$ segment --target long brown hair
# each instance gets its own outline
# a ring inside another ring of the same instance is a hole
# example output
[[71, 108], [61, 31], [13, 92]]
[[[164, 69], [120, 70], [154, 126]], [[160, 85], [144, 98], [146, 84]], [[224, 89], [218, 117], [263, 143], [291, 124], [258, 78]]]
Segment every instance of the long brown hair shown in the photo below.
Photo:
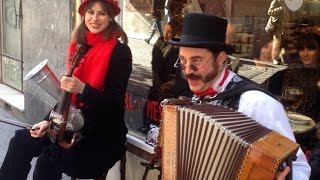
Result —
[[[112, 7], [109, 3], [104, 0], [91, 0], [89, 4], [85, 7], [84, 12], [85, 12], [93, 6], [96, 2], [100, 3], [102, 8], [108, 15], [111, 19], [111, 20], [107, 28], [103, 31], [104, 35], [104, 37], [107, 41], [110, 38], [113, 33], [119, 33], [121, 38], [122, 43], [127, 44], [128, 42], [128, 38], [126, 34], [122, 28], [115, 20], [115, 15], [114, 11]], [[83, 16], [81, 23], [75, 28], [71, 34], [71, 41], [76, 42], [76, 44], [85, 44], [86, 40], [85, 35], [88, 30], [85, 24], [85, 19]]]

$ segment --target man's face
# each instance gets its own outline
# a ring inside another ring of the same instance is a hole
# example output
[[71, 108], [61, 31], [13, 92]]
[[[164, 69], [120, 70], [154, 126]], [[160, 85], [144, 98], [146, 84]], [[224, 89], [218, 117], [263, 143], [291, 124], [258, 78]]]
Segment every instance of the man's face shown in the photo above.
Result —
[[[190, 88], [193, 92], [198, 93], [203, 92], [210, 88], [213, 84], [221, 72], [225, 58], [224, 57], [225, 53], [223, 52], [219, 53], [217, 59], [214, 59], [213, 54], [208, 49], [200, 48], [180, 47], [180, 51], [179, 55], [183, 78], [187, 80]], [[190, 65], [194, 65], [199, 69], [195, 71]]]

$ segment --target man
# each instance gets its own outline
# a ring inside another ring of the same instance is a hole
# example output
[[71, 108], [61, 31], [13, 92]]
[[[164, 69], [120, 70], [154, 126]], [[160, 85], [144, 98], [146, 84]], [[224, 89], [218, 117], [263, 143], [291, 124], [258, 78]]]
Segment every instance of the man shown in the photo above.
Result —
[[[211, 96], [237, 86], [247, 80], [230, 71], [225, 68], [225, 62], [229, 54], [233, 54], [233, 47], [225, 43], [227, 23], [228, 21], [219, 17], [200, 14], [190, 14], [185, 17], [181, 38], [180, 39], [174, 38], [168, 41], [173, 45], [180, 46], [179, 59], [177, 62], [181, 67], [183, 76], [188, 82], [190, 89], [194, 92], [195, 96], [200, 97], [208, 95]], [[291, 130], [287, 116], [281, 103], [263, 92], [255, 90], [251, 90], [243, 93], [237, 97], [230, 99], [219, 99], [210, 103], [234, 108], [268, 128], [273, 130], [293, 140], [294, 136]], [[293, 179], [301, 180], [310, 178], [310, 167], [301, 149], [299, 149], [297, 156], [297, 160], [293, 162]], [[279, 174], [278, 179], [284, 179], [289, 170], [288, 166], [285, 171]]]

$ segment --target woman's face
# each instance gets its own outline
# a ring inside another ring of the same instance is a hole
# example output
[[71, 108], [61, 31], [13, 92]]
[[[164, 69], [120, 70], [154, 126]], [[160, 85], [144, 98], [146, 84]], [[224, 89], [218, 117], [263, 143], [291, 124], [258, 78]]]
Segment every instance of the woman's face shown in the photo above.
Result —
[[316, 65], [317, 63], [318, 58], [319, 54], [319, 50], [317, 49], [311, 49], [305, 48], [301, 50], [299, 50], [299, 54], [300, 58], [304, 65]]
[[101, 4], [98, 2], [96, 2], [93, 6], [86, 11], [85, 16], [85, 22], [86, 26], [91, 33], [96, 34], [101, 32], [105, 30], [108, 26], [111, 20], [111, 19], [107, 13], [103, 10]]
[[169, 39], [173, 38], [173, 31], [170, 25], [168, 24], [167, 23], [164, 27], [163, 34], [165, 43], [166, 41], [167, 43]]

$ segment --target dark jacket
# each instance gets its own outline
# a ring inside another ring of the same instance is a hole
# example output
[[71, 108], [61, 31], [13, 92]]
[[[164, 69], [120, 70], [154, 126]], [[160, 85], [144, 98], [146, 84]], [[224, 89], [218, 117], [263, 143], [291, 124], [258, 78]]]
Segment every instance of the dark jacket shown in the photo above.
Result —
[[280, 71], [276, 73], [267, 80], [264, 84], [268, 84], [266, 88], [276, 95], [281, 96], [285, 87], [297, 87], [303, 89], [303, 96], [301, 105], [297, 108], [297, 112], [310, 117], [318, 123], [320, 120], [320, 92], [316, 84], [320, 78], [320, 70], [315, 68], [297, 68], [297, 66], [294, 66], [287, 69]]
[[[107, 77], [104, 86], [104, 90], [101, 92], [90, 85], [86, 83], [83, 94], [77, 94], [77, 103], [85, 103], [85, 106], [81, 108], [84, 115], [85, 120], [83, 128], [80, 131], [82, 137], [78, 143], [91, 144], [98, 144], [108, 146], [114, 148], [114, 150], [124, 149], [125, 148], [127, 129], [124, 121], [125, 103], [125, 95], [128, 82], [132, 69], [132, 56], [130, 48], [126, 45], [119, 43], [115, 47], [111, 56], [109, 66]], [[49, 113], [45, 119], [49, 119]]]
[[174, 47], [163, 40], [163, 37], [159, 37], [154, 46], [152, 52], [152, 60], [151, 65], [152, 63], [153, 81], [153, 85], [155, 86], [159, 86], [175, 78], [176, 70], [174, 66], [175, 63], [178, 57], [179, 51], [179, 49]]
[[112, 147], [124, 146], [126, 139], [127, 129], [124, 122], [125, 102], [125, 93], [132, 67], [132, 58], [131, 51], [128, 46], [118, 43], [114, 49], [110, 61], [108, 73], [105, 82], [104, 90], [101, 92], [94, 88], [88, 84], [86, 84], [84, 89], [83, 94], [77, 96], [77, 101], [86, 103], [86, 107], [82, 108], [85, 118], [85, 124], [81, 131], [82, 135], [89, 140], [95, 143], [104, 143], [114, 146]]

